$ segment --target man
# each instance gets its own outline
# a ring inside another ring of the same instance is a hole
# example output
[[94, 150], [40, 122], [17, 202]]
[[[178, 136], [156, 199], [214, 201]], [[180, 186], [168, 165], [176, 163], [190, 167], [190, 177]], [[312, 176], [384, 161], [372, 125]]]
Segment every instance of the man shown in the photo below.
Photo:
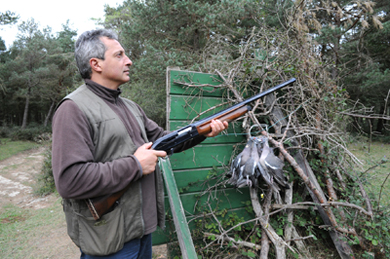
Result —
[[[52, 162], [54, 178], [58, 192], [63, 198], [63, 206], [67, 222], [68, 234], [81, 251], [81, 258], [129, 258], [152, 258], [151, 233], [156, 230], [157, 225], [164, 227], [163, 185], [161, 175], [156, 169], [158, 158], [166, 156], [166, 152], [151, 149], [152, 142], [168, 133], [147, 117], [141, 108], [133, 102], [119, 96], [121, 92], [119, 86], [129, 81], [129, 70], [132, 62], [126, 55], [115, 34], [106, 30], [95, 30], [83, 33], [76, 42], [75, 56], [79, 71], [85, 83], [72, 93], [64, 98], [59, 105], [53, 118]], [[110, 194], [123, 190], [126, 186], [131, 186], [112, 208], [98, 221], [94, 220], [84, 200]], [[206, 137], [214, 137], [229, 126], [217, 120], [211, 123], [212, 132]], [[203, 141], [205, 137], [201, 136], [182, 145], [177, 151], [182, 151]]]

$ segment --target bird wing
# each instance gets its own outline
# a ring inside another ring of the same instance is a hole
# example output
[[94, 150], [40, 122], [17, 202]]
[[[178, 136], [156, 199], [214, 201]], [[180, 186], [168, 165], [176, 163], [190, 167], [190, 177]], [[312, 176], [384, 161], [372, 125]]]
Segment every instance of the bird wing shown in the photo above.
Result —
[[288, 189], [289, 187], [287, 179], [283, 172], [284, 162], [280, 159], [274, 154], [272, 149], [270, 149], [270, 151], [267, 155], [264, 160], [264, 164], [266, 165], [269, 170], [268, 170], [278, 184], [279, 184], [283, 187]]
[[243, 165], [245, 164], [251, 155], [251, 152], [253, 145], [254, 142], [252, 138], [250, 138], [247, 143], [245, 147], [241, 153], [241, 155], [242, 155], [240, 164]]
[[284, 166], [284, 162], [280, 159], [274, 154], [272, 148], [271, 150], [270, 148], [271, 152], [270, 151], [265, 159], [265, 164], [269, 167], [275, 170], [281, 170]]

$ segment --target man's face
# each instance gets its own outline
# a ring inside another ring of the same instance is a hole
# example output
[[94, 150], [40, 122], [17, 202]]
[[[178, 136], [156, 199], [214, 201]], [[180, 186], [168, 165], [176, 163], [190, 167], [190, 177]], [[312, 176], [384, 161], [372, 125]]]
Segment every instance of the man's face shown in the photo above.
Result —
[[115, 40], [106, 37], [102, 37], [101, 41], [106, 45], [105, 60], [100, 60], [101, 72], [102, 79], [105, 81], [105, 86], [111, 88], [118, 88], [122, 84], [128, 82], [130, 78], [129, 75], [129, 69], [133, 62], [127, 57], [123, 48], [119, 42]]

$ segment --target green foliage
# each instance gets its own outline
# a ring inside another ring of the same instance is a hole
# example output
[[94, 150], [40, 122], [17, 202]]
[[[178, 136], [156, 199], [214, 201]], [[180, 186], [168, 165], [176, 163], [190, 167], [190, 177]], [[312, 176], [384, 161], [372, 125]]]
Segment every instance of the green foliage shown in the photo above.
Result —
[[3, 126], [1, 127], [0, 128], [0, 138], [9, 138], [11, 134], [12, 130], [12, 128], [11, 127], [7, 127]]
[[19, 36], [9, 50], [1, 53], [0, 58], [0, 125], [19, 125], [26, 128], [29, 123], [37, 123], [47, 125], [50, 119], [52, 110], [55, 105], [65, 94], [68, 88], [72, 88], [75, 81], [77, 68], [75, 67], [73, 54], [74, 48], [74, 37], [77, 33], [71, 29], [68, 24], [63, 25], [63, 31], [59, 32], [57, 36], [52, 35], [50, 27], [40, 31], [38, 25], [32, 18], [26, 22], [22, 22], [19, 26]]
[[390, 237], [390, 230], [389, 232], [390, 224], [390, 211], [388, 211], [378, 215], [375, 215], [372, 221], [361, 222], [360, 229], [364, 238], [368, 241], [368, 246], [372, 248], [370, 250], [378, 251], [383, 254], [388, 254], [390, 251], [390, 243], [389, 245]]
[[[374, 7], [375, 17], [371, 20], [374, 25], [364, 29], [365, 28], [361, 28], [361, 35], [365, 36], [358, 42], [353, 41], [343, 44], [343, 51], [347, 53], [342, 58], [343, 67], [339, 70], [342, 75], [340, 83], [344, 85], [353, 101], [349, 107], [355, 107], [365, 115], [369, 115], [364, 112], [364, 107], [373, 108], [371, 113], [383, 115], [386, 115], [385, 109], [385, 101], [388, 91], [388, 83], [390, 79], [390, 74], [388, 70], [390, 57], [390, 46], [389, 42], [390, 34], [390, 16], [388, 2], [379, 0]], [[370, 127], [365, 120], [361, 118], [355, 118], [353, 126], [349, 130], [353, 132], [361, 132], [370, 133]], [[384, 125], [385, 121], [379, 119], [371, 121], [373, 130], [389, 135], [390, 133]], [[362, 102], [356, 107], [357, 101]], [[359, 38], [352, 37], [351, 41]], [[381, 21], [381, 25], [374, 26]]]
[[[236, 241], [246, 241], [251, 242], [254, 244], [259, 244], [261, 239], [261, 231], [258, 225], [251, 223], [246, 223], [243, 217], [233, 212], [229, 212], [225, 209], [223, 210], [214, 212], [218, 222], [217, 222], [211, 217], [206, 217], [196, 220], [196, 228], [193, 233], [194, 241], [198, 251], [201, 250], [203, 258], [213, 258], [218, 252], [218, 256], [227, 255], [231, 255], [236, 253], [248, 256], [252, 258], [257, 255], [257, 251], [242, 247], [237, 251], [236, 245], [232, 242], [228, 243], [226, 246], [222, 247], [216, 242], [215, 246], [205, 250], [201, 249], [204, 244], [201, 240], [204, 232], [211, 234], [220, 235], [221, 228], [226, 229], [224, 230], [232, 229], [228, 235]], [[208, 242], [216, 241], [217, 236], [212, 235], [208, 235]], [[220, 247], [218, 250], [216, 246]]]
[[0, 25], [12, 24], [16, 23], [19, 18], [14, 12], [8, 11], [4, 11], [6, 12], [0, 12]]
[[[357, 72], [352, 75], [346, 77], [346, 88], [348, 92], [353, 100], [359, 100], [366, 107], [372, 107], [374, 108], [372, 112], [382, 115], [385, 114], [384, 109], [385, 102], [378, 102], [378, 100], [386, 100], [388, 92], [388, 83], [390, 79], [390, 70], [382, 68], [377, 64], [373, 64], [367, 63], [365, 68]], [[362, 127], [367, 133], [369, 130], [363, 122], [363, 119], [360, 119]], [[350, 106], [355, 105], [356, 107], [356, 103], [351, 103]], [[362, 106], [358, 106], [357, 108], [362, 108]], [[383, 131], [380, 128], [379, 131]], [[362, 111], [365, 116], [366, 114]]]
[[52, 168], [51, 153], [51, 148], [48, 148], [45, 153], [45, 158], [43, 162], [42, 168], [40, 172], [37, 176], [36, 179], [36, 183], [33, 189], [34, 189], [34, 193], [37, 195], [44, 196], [55, 192], [56, 190]]
[[11, 131], [9, 137], [10, 137], [12, 141], [32, 141], [41, 142], [47, 140], [49, 140], [50, 136], [50, 135], [47, 134], [51, 132], [51, 127], [36, 126], [32, 125], [24, 129], [18, 128]]
[[[387, 70], [389, 66], [390, 48], [389, 40], [390, 36], [390, 14], [387, 0], [379, 0], [374, 2], [362, 1], [355, 2], [351, 1], [338, 0], [330, 2], [328, 1], [306, 2], [299, 11], [294, 11], [293, 25], [301, 33], [311, 32], [316, 43], [316, 47], [321, 54], [321, 61], [328, 63], [326, 70], [330, 72], [338, 87], [345, 88], [352, 102], [348, 108], [357, 110], [359, 114], [364, 113], [363, 107], [356, 107], [357, 101], [362, 102], [363, 106], [373, 108], [372, 114], [385, 114], [385, 100], [388, 90], [387, 83], [389, 79]], [[354, 123], [347, 129], [352, 132], [359, 131], [369, 132], [369, 128], [361, 118], [352, 118]], [[372, 119], [373, 129], [384, 134], [389, 134], [388, 128], [384, 127], [385, 121], [380, 119]]]
[[[217, 242], [217, 235], [220, 235], [222, 230], [229, 230], [227, 235], [237, 241], [247, 241], [255, 244], [259, 244], [261, 239], [261, 231], [259, 226], [253, 222], [246, 222], [253, 214], [253, 210], [250, 201], [242, 202], [244, 206], [245, 210], [238, 210], [230, 211], [228, 208], [220, 209], [218, 205], [211, 205], [214, 211], [210, 211], [210, 207], [208, 202], [213, 203], [213, 200], [218, 202], [222, 197], [216, 198], [209, 197], [207, 202], [197, 202], [195, 209], [195, 213], [199, 215], [194, 219], [195, 225], [192, 231], [192, 236], [196, 250], [203, 258], [216, 258], [217, 256], [239, 254], [250, 256], [249, 255], [257, 254], [256, 250], [243, 247], [237, 250], [238, 243], [229, 242], [222, 246]], [[197, 185], [204, 184], [211, 187], [216, 182], [221, 182], [224, 175], [220, 170], [215, 167], [213, 167], [204, 179], [203, 183], [196, 182]], [[208, 234], [207, 239], [207, 243], [216, 242], [208, 248], [204, 250], [204, 233]], [[218, 187], [213, 188], [213, 190], [217, 191]], [[209, 194], [205, 193], [203, 194], [207, 196]], [[219, 195], [228, 195], [222, 193]]]

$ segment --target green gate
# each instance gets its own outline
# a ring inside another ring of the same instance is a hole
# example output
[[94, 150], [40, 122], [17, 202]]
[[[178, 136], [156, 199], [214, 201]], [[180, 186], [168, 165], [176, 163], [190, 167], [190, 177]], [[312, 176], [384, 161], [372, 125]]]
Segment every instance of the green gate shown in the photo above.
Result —
[[[232, 153], [238, 154], [246, 140], [245, 135], [241, 133], [241, 122], [230, 123], [227, 134], [222, 134], [214, 138], [209, 138], [194, 148], [170, 156], [170, 163], [182, 206], [190, 231], [196, 229], [196, 224], [209, 210], [226, 210], [228, 214], [233, 212], [245, 218], [253, 218], [254, 214], [249, 214], [245, 208], [245, 203], [250, 201], [249, 190], [244, 188], [238, 190], [229, 185], [223, 185], [224, 175], [228, 169]], [[218, 75], [167, 69], [167, 129], [175, 130], [189, 124], [193, 118], [204, 118], [229, 106], [224, 97], [226, 93], [225, 89], [217, 87], [223, 82]], [[179, 216], [172, 214], [169, 200], [170, 190], [166, 190], [166, 209], [168, 213], [165, 230], [158, 229], [153, 235], [153, 244], [158, 245], [177, 241], [177, 237], [175, 227], [172, 218]], [[204, 111], [208, 111], [212, 106], [217, 108], [203, 114]], [[181, 238], [186, 238], [184, 234]]]

